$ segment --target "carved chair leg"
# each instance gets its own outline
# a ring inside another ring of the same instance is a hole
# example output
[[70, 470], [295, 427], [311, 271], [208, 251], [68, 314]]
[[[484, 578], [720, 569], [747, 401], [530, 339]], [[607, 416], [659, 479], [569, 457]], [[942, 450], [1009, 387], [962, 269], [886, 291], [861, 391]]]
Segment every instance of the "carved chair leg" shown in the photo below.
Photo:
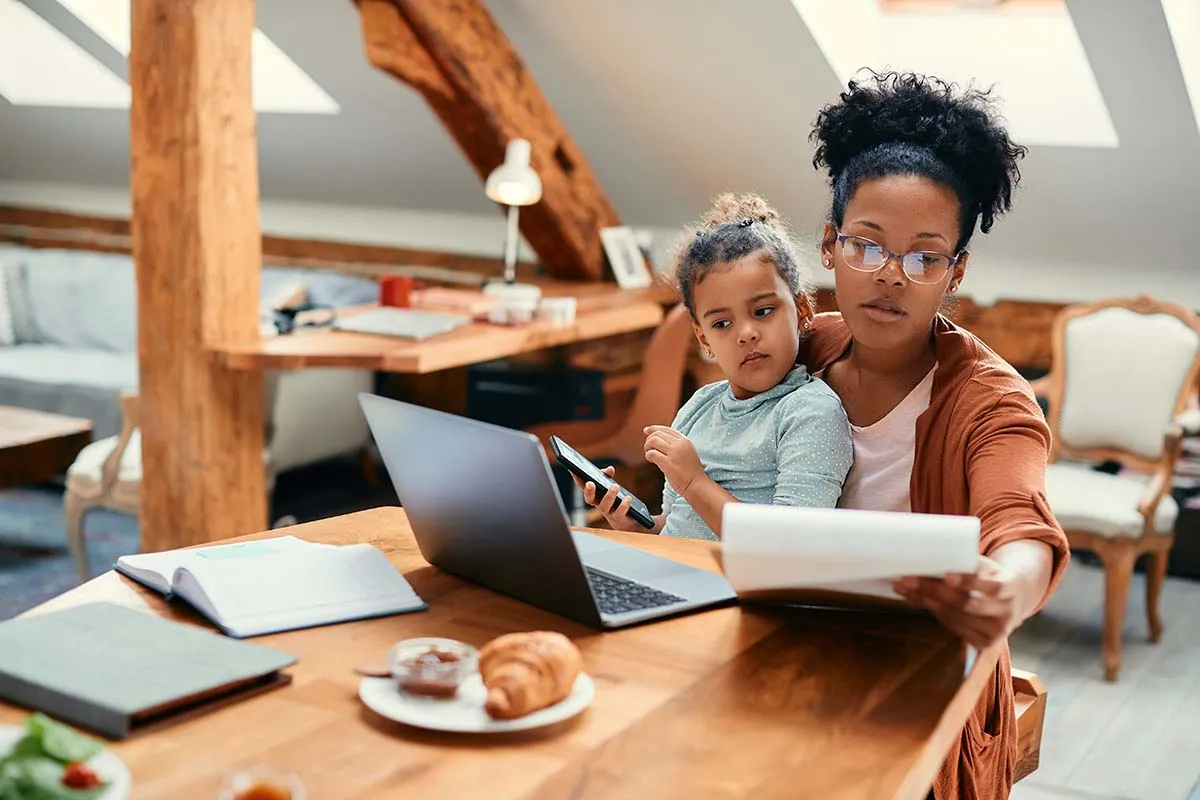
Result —
[[85, 582], [91, 579], [92, 575], [84, 535], [84, 517], [89, 507], [86, 501], [71, 491], [66, 491], [64, 495], [64, 520], [66, 528], [69, 548], [76, 563], [78, 573], [81, 582]]
[[1159, 599], [1167, 571], [1169, 551], [1161, 550], [1147, 553], [1146, 574], [1146, 606], [1150, 636], [1150, 642], [1155, 643], [1160, 641], [1163, 629], [1159, 608]]
[[1113, 541], [1096, 552], [1104, 564], [1106, 592], [1102, 645], [1102, 659], [1106, 681], [1116, 681], [1121, 666], [1122, 652], [1122, 634], [1136, 552], [1133, 541]]

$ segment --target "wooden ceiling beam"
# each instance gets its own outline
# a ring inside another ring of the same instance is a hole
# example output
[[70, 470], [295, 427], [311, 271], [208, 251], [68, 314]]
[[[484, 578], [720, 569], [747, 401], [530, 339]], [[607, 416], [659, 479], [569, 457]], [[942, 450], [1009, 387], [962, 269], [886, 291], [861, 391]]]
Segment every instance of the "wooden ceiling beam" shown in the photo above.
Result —
[[543, 199], [520, 212], [521, 232], [538, 255], [540, 263], [556, 278], [598, 280], [604, 278], [605, 262], [599, 229], [622, 223], [579, 148], [549, 104], [514, 47], [479, 0], [356, 0], [362, 19], [366, 55], [372, 64], [420, 92], [474, 167], [482, 182], [504, 159], [507, 142], [520, 137], [531, 141], [531, 163], [543, 182]]

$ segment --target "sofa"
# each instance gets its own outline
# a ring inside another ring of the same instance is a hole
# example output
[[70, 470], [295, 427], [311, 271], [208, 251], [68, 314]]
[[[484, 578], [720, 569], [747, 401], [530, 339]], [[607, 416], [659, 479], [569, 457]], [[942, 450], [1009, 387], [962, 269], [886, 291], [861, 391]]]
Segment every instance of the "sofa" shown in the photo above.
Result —
[[[25, 407], [89, 419], [93, 425], [93, 440], [114, 436], [121, 430], [121, 395], [138, 390], [136, 282], [132, 257], [120, 254], [0, 245], [0, 405]], [[358, 392], [372, 390], [374, 375], [366, 370], [320, 369], [267, 373], [265, 387], [267, 444], [273, 473], [357, 452], [369, 443], [369, 432], [357, 401]], [[259, 320], [266, 335], [273, 333], [273, 308], [281, 298], [306, 297], [311, 303], [336, 307], [377, 301], [378, 285], [375, 281], [326, 270], [269, 268], [262, 271]]]

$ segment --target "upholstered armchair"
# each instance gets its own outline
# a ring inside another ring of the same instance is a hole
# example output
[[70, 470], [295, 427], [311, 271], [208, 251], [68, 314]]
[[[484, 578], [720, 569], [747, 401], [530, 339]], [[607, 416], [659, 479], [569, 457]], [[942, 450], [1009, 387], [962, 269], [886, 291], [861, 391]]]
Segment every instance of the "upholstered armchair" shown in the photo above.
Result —
[[[87, 512], [93, 509], [105, 509], [136, 516], [139, 512], [142, 469], [138, 394], [128, 393], [121, 396], [122, 428], [118, 435], [93, 442], [83, 449], [68, 470], [64, 495], [64, 516], [69, 548], [76, 563], [81, 582], [92, 578], [91, 565], [87, 554], [84, 523]], [[265, 483], [268, 500], [274, 487], [275, 473], [268, 448], [264, 450]]]
[[[1140, 555], [1146, 554], [1146, 609], [1151, 642], [1159, 641], [1163, 628], [1158, 606], [1179, 507], [1171, 494], [1172, 478], [1186, 428], [1196, 428], [1197, 376], [1200, 371], [1200, 319], [1185, 308], [1142, 295], [1134, 299], [1115, 299], [1063, 309], [1053, 327], [1053, 359], [1051, 373], [1034, 383], [1035, 390], [1049, 401], [1048, 420], [1055, 440], [1045, 482], [1049, 504], [1074, 549], [1094, 551], [1104, 566], [1106, 588], [1101, 661], [1107, 681], [1115, 681], [1121, 667], [1122, 631], [1135, 562]], [[1121, 465], [1118, 473], [1096, 470], [1095, 465], [1112, 462]]]

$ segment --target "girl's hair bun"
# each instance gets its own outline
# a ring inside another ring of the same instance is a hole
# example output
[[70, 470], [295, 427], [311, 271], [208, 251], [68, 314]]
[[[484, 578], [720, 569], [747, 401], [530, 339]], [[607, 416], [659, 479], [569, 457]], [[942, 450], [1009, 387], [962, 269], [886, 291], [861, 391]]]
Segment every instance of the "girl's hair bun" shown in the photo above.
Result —
[[781, 218], [777, 211], [769, 205], [762, 196], [751, 193], [736, 194], [732, 193], [722, 193], [715, 198], [712, 207], [701, 217], [701, 224], [704, 230], [710, 230], [724, 224], [733, 223], [743, 223], [747, 220], [778, 228]]

